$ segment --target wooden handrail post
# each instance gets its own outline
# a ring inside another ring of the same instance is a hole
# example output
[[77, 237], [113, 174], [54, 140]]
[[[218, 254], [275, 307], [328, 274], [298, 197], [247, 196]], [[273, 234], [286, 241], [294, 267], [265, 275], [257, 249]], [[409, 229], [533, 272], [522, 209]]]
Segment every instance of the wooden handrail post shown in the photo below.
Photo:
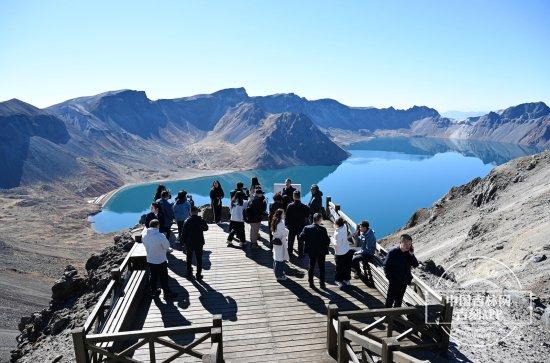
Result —
[[345, 339], [345, 332], [350, 326], [350, 319], [344, 316], [340, 316], [338, 319], [338, 341], [337, 352], [338, 350], [337, 358], [337, 362], [340, 363], [349, 362], [349, 355], [346, 347], [347, 343]]
[[333, 319], [337, 319], [338, 309], [337, 305], [329, 302], [327, 309], [327, 339], [326, 344], [328, 353], [331, 357], [336, 358], [337, 354], [337, 340], [338, 336], [333, 324]]
[[386, 316], [387, 326], [387, 337], [392, 337], [393, 333], [393, 331], [394, 321], [393, 316], [389, 315], [390, 316]]
[[335, 210], [337, 213], [341, 210], [341, 206], [339, 204], [335, 204]]
[[224, 362], [223, 353], [223, 346], [222, 329], [220, 328], [212, 328], [211, 331], [211, 340], [212, 344], [218, 344], [218, 350], [215, 358], [215, 362], [218, 363], [222, 363]]
[[326, 205], [325, 209], [326, 213], [328, 219], [331, 219], [330, 207], [330, 203], [332, 199], [331, 196], [327, 196], [326, 199]]
[[150, 361], [151, 363], [155, 363], [156, 361], [156, 356], [154, 343], [154, 339], [150, 339], [152, 340], [149, 340], [149, 351]]
[[73, 340], [75, 356], [76, 363], [90, 363], [86, 347], [85, 332], [83, 327], [79, 327], [74, 329], [71, 331]]
[[399, 343], [395, 338], [389, 337], [387, 338], [382, 338], [382, 352], [381, 357], [382, 363], [389, 363], [393, 362], [393, 351], [398, 350], [399, 344]]

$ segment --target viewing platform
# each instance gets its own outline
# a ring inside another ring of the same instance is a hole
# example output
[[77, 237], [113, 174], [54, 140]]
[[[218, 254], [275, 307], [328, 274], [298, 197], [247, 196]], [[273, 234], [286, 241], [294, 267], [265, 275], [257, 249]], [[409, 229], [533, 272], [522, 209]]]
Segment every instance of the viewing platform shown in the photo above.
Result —
[[[288, 280], [279, 283], [274, 277], [272, 253], [270, 249], [267, 222], [263, 222], [259, 247], [226, 246], [228, 223], [210, 224], [205, 236], [202, 280], [186, 279], [186, 257], [178, 242], [172, 243], [173, 251], [169, 256], [169, 287], [179, 295], [174, 300], [151, 299], [148, 294], [144, 246], [137, 242], [119, 269], [113, 271], [113, 279], [83, 328], [73, 331], [77, 362], [115, 361], [128, 362], [195, 362], [200, 361], [223, 362], [349, 362], [370, 362], [372, 357], [379, 356], [383, 361], [416, 362], [448, 350], [448, 325], [425, 324], [425, 313], [443, 323], [451, 321], [452, 309], [446, 301], [416, 277], [406, 294], [404, 308], [383, 309], [387, 282], [380, 266], [371, 265], [376, 287], [368, 287], [361, 279], [352, 279], [352, 285], [341, 289], [334, 284], [335, 265], [333, 254], [327, 255], [326, 266], [327, 289], [319, 289], [319, 280], [315, 279], [316, 288], [309, 288], [307, 276], [308, 258], [299, 259], [293, 256], [286, 269]], [[327, 198], [327, 215], [345, 217], [351, 233], [356, 225]], [[331, 236], [333, 232], [332, 221], [323, 222]], [[386, 251], [378, 245], [379, 254], [383, 255]]]

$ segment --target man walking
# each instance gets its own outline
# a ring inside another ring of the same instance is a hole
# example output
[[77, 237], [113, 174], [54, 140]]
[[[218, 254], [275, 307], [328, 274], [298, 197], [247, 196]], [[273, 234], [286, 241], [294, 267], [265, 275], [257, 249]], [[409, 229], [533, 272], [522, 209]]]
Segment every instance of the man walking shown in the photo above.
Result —
[[[289, 231], [288, 242], [288, 247], [289, 257], [292, 256], [295, 237], [299, 235], [308, 222], [310, 212], [309, 207], [304, 204], [300, 201], [300, 192], [296, 189], [293, 193], [294, 201], [287, 206], [285, 224]], [[298, 257], [302, 259], [304, 252], [302, 240], [298, 239]]]
[[406, 290], [407, 285], [411, 284], [412, 278], [411, 267], [417, 267], [419, 264], [414, 254], [414, 249], [412, 245], [412, 237], [406, 233], [400, 236], [400, 245], [390, 250], [384, 262], [384, 270], [389, 282], [385, 307], [400, 307]]
[[360, 243], [361, 249], [354, 254], [352, 261], [352, 267], [355, 271], [355, 278], [361, 278], [361, 269], [360, 265], [362, 264], [366, 279], [367, 286], [372, 287], [375, 285], [372, 277], [372, 273], [370, 267], [369, 262], [374, 262], [374, 257], [376, 249], [376, 239], [373, 230], [371, 229], [368, 221], [363, 220], [359, 225], [359, 227], [356, 232], [356, 236]]
[[194, 254], [195, 256], [197, 269], [196, 278], [200, 280], [203, 278], [202, 273], [202, 265], [203, 247], [205, 243], [204, 236], [204, 231], [208, 231], [208, 225], [204, 219], [198, 215], [199, 208], [195, 207], [191, 207], [191, 216], [185, 221], [182, 234], [183, 240], [186, 246], [187, 254], [186, 262], [187, 268], [187, 278], [191, 279], [193, 275], [192, 262]]
[[313, 217], [313, 224], [306, 226], [300, 234], [298, 239], [305, 242], [305, 251], [309, 257], [309, 261], [308, 278], [310, 287], [314, 287], [313, 277], [314, 275], [315, 265], [319, 267], [320, 285], [322, 289], [326, 289], [325, 282], [325, 261], [330, 241], [326, 228], [321, 225], [323, 220], [321, 213], [316, 213]]
[[150, 275], [150, 292], [152, 297], [156, 297], [160, 294], [160, 290], [157, 287], [157, 281], [160, 280], [160, 284], [164, 294], [165, 299], [175, 298], [178, 295], [170, 291], [168, 284], [168, 278], [167, 259], [166, 254], [170, 248], [169, 242], [164, 234], [160, 233], [159, 228], [159, 221], [154, 219], [149, 222], [149, 228], [144, 228], [142, 235], [142, 242], [146, 250], [146, 259], [148, 264]]
[[317, 184], [313, 184], [310, 189], [311, 195], [311, 199], [309, 203], [308, 202], [308, 206], [310, 209], [310, 221], [313, 221], [313, 216], [315, 213], [319, 213], [324, 216], [324, 210], [322, 200], [323, 193], [320, 190]]

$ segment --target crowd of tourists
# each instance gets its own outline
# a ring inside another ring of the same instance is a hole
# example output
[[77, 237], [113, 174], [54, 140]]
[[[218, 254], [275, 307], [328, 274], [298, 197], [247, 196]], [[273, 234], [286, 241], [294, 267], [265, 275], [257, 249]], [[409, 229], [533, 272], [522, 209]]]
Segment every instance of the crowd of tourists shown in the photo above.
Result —
[[[323, 194], [317, 184], [310, 187], [311, 197], [307, 205], [301, 202], [301, 191], [295, 188], [290, 179], [286, 179], [284, 187], [273, 195], [273, 201], [269, 206], [258, 178], [254, 176], [248, 189], [239, 181], [229, 195], [229, 207], [230, 217], [227, 240], [227, 245], [231, 247], [249, 244], [250, 248], [259, 248], [261, 222], [267, 220], [269, 229], [269, 240], [267, 244], [273, 253], [273, 269], [277, 281], [287, 281], [286, 265], [295, 255], [299, 262], [307, 255], [309, 260], [308, 279], [310, 287], [314, 288], [314, 275], [317, 267], [319, 274], [319, 287], [326, 290], [325, 277], [325, 260], [332, 246], [335, 257], [336, 270], [334, 278], [336, 285], [342, 288], [351, 284], [352, 277], [363, 280], [367, 286], [374, 287], [371, 265], [383, 264], [385, 274], [389, 282], [385, 307], [400, 307], [408, 284], [412, 281], [411, 269], [419, 264], [414, 254], [411, 235], [405, 234], [401, 236], [399, 245], [388, 252], [383, 262], [377, 255], [377, 240], [369, 222], [364, 220], [359, 223], [355, 232], [350, 235], [347, 224], [341, 217], [335, 220], [334, 234], [331, 238], [323, 224], [326, 212], [322, 202]], [[170, 227], [176, 222], [179, 242], [186, 254], [187, 278], [202, 279], [203, 247], [205, 243], [204, 232], [208, 230], [208, 223], [199, 215], [200, 209], [195, 207], [192, 198], [183, 190], [178, 193], [174, 203], [170, 203], [171, 195], [164, 185], [159, 185], [154, 196], [150, 212], [145, 217], [142, 241], [146, 249], [150, 275], [150, 288], [152, 296], [158, 296], [161, 290], [157, 288], [158, 281], [167, 299], [177, 296], [168, 287], [167, 253], [171, 252], [169, 239], [174, 239]], [[214, 222], [218, 224], [222, 221], [223, 201], [225, 194], [220, 182], [215, 180], [209, 193]], [[249, 224], [249, 242], [246, 237], [245, 224]], [[358, 247], [351, 247], [350, 242], [354, 238], [358, 243]], [[197, 270], [195, 276], [192, 269], [194, 256]]]

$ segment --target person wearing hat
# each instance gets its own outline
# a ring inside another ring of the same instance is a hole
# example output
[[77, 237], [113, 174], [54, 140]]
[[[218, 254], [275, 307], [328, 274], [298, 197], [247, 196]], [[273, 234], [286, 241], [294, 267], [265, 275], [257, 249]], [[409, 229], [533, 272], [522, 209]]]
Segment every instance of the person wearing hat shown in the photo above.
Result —
[[264, 196], [261, 188], [256, 188], [254, 197], [252, 199], [249, 203], [246, 209], [246, 213], [247, 221], [250, 225], [250, 240], [252, 246], [258, 246], [259, 233], [261, 222], [263, 218], [267, 213], [267, 203]]
[[182, 231], [185, 220], [189, 217], [191, 208], [191, 204], [187, 200], [187, 191], [183, 190], [178, 193], [175, 203], [173, 207], [173, 210], [178, 229], [178, 238], [181, 245], [184, 246], [182, 238]]
[[313, 222], [313, 216], [315, 213], [319, 213], [324, 216], [324, 210], [322, 200], [323, 193], [319, 189], [318, 185], [317, 184], [313, 184], [310, 189], [311, 193], [311, 199], [308, 205], [310, 209], [310, 222]]
[[[292, 256], [294, 243], [295, 238], [301, 233], [304, 227], [308, 224], [310, 212], [309, 207], [301, 202], [301, 193], [296, 189], [293, 193], [294, 201], [287, 206], [285, 223], [289, 231], [288, 242], [288, 248], [289, 256]], [[298, 257], [301, 258], [304, 256], [304, 242], [298, 238]]]

